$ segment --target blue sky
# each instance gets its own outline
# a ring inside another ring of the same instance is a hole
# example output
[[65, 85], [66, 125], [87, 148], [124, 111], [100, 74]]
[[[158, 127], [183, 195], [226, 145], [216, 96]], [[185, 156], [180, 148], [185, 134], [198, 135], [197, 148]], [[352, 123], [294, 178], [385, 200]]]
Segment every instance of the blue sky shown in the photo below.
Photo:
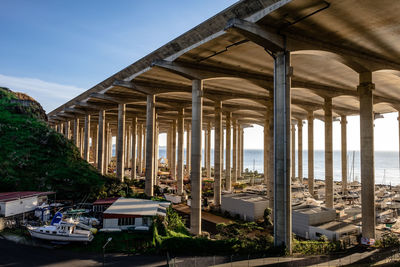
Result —
[[[194, 1], [162, 0], [141, 1], [137, 0], [87, 0], [83, 1], [73, 0], [0, 0], [0, 33], [2, 37], [0, 44], [0, 86], [6, 86], [13, 90], [24, 92], [37, 99], [48, 112], [93, 86], [132, 63], [236, 2], [235, 0], [198, 0]], [[375, 124], [375, 150], [398, 150], [398, 131], [396, 114], [387, 114], [384, 119], [377, 120]], [[348, 129], [348, 144], [349, 150], [359, 149], [359, 117], [349, 118]], [[262, 126], [246, 130], [245, 146], [249, 148], [262, 148]], [[317, 120], [315, 124], [315, 149], [324, 149], [324, 123]], [[340, 124], [336, 122], [334, 126], [334, 149], [340, 150]], [[303, 147], [307, 145], [307, 132], [304, 126]]]
[[[94, 0], [79, 1], [75, 0], [61, 1], [27, 0], [1, 0], [0, 33], [3, 38], [0, 42], [0, 86], [5, 83], [12, 89], [23, 90], [39, 100], [48, 112], [75, 96], [83, 90], [93, 86], [188, 30], [232, 4], [234, 0], [214, 0], [183, 1], [173, 0], [131, 1], [121, 0], [116, 1]], [[50, 89], [56, 84], [69, 86], [63, 90], [58, 90], [49, 97]], [[34, 88], [24, 88], [32, 83]], [[12, 87], [16, 83], [18, 88]]]

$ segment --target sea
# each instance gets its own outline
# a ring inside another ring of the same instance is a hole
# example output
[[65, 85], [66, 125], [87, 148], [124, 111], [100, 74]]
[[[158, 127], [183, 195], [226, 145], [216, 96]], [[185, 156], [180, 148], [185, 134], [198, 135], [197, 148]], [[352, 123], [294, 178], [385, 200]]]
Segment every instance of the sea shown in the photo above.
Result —
[[[396, 185], [400, 184], [399, 152], [395, 151], [375, 151], [374, 157], [375, 163], [375, 184], [389, 184]], [[244, 167], [251, 171], [256, 171], [260, 173], [264, 173], [263, 166], [263, 150], [259, 149], [244, 149], [244, 157], [243, 161]], [[348, 181], [360, 181], [360, 151], [348, 151], [347, 155], [348, 163]], [[314, 175], [315, 179], [324, 180], [325, 166], [324, 150], [316, 150], [314, 153]], [[341, 181], [341, 151], [333, 151], [333, 170], [334, 180]], [[303, 153], [303, 176], [308, 178], [308, 153], [306, 149]], [[166, 147], [159, 147], [159, 157], [166, 157]], [[212, 165], [214, 152], [212, 148], [211, 155], [211, 163]], [[184, 149], [184, 161], [186, 164], [186, 152]], [[201, 163], [204, 167], [204, 156]], [[296, 166], [298, 162], [296, 150]], [[298, 173], [298, 169], [296, 168], [296, 176]]]

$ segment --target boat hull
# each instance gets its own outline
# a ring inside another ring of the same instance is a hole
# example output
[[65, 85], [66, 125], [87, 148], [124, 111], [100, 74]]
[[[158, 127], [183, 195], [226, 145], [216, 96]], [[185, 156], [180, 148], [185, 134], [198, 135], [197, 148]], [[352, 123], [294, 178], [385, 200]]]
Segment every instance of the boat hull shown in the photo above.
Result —
[[32, 237], [51, 241], [58, 241], [77, 242], [90, 242], [94, 239], [93, 235], [83, 235], [77, 234], [63, 235], [38, 232], [34, 230], [30, 229], [28, 229], [29, 232]]

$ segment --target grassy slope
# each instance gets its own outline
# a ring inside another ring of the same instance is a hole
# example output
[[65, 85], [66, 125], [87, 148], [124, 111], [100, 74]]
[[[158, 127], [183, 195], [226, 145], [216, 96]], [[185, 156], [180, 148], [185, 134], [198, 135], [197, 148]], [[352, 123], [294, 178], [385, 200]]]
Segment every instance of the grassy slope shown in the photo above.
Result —
[[12, 102], [16, 98], [13, 93], [0, 88], [0, 191], [35, 190], [45, 191], [50, 190], [57, 191], [57, 199], [80, 199], [90, 193], [94, 196], [99, 190], [105, 181], [95, 168], [94, 168], [81, 158], [77, 149], [71, 142], [47, 126], [45, 122], [37, 118], [38, 116], [31, 112], [32, 108], [22, 107], [17, 103]]

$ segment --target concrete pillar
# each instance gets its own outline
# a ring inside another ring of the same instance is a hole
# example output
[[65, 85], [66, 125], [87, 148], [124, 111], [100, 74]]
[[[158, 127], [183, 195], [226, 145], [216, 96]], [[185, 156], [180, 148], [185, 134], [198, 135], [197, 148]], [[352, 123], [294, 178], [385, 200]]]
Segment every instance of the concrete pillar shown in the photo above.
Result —
[[303, 136], [302, 131], [303, 127], [303, 123], [302, 119], [298, 119], [298, 125], [297, 123], [298, 131], [298, 177], [301, 184], [303, 183], [303, 156]]
[[117, 153], [116, 174], [118, 178], [122, 181], [124, 181], [124, 156], [125, 126], [125, 121], [126, 105], [124, 104], [119, 104], [118, 107], [118, 127], [117, 138], [116, 143], [117, 143], [116, 147]]
[[142, 159], [143, 163], [142, 161], [142, 165], [145, 169], [146, 163], [146, 155], [145, 157], [147, 142], [147, 136], [146, 131], [147, 133], [146, 127], [143, 127], [143, 149], [142, 147], [143, 154]]
[[222, 143], [221, 141], [223, 133], [222, 128], [222, 101], [215, 101], [215, 119], [214, 126], [215, 124], [214, 137], [214, 206], [221, 206], [221, 192], [222, 170]]
[[184, 152], [183, 148], [184, 140], [184, 109], [182, 106], [178, 111], [178, 130], [177, 128], [178, 134], [178, 144], [177, 151], [178, 155], [177, 178], [177, 193], [180, 195], [184, 194], [183, 193], [183, 181], [184, 175], [183, 162]]
[[297, 180], [296, 179], [296, 165], [295, 150], [296, 144], [295, 140], [296, 130], [295, 125], [293, 122], [291, 125], [291, 168], [292, 176], [291, 174], [292, 180], [293, 181]]
[[398, 127], [399, 137], [399, 141], [398, 139], [399, 143], [399, 171], [400, 169], [400, 110], [398, 113], [398, 119], [397, 117], [398, 123]]
[[146, 121], [146, 157], [145, 180], [145, 194], [148, 196], [153, 196], [154, 194], [154, 136], [155, 114], [155, 95], [147, 95]]
[[373, 91], [376, 87], [372, 82], [372, 72], [360, 73], [360, 83], [357, 89], [359, 94], [360, 104], [360, 147], [361, 179], [362, 191], [361, 189], [362, 213], [362, 237], [367, 238], [375, 238], [375, 194], [374, 159], [374, 125], [373, 102]]
[[80, 136], [80, 147], [81, 157], [84, 158], [84, 149], [85, 137], [84, 130], [85, 126], [81, 128], [80, 131], [81, 131]]
[[187, 122], [187, 137], [186, 142], [187, 140], [186, 147], [186, 170], [188, 175], [190, 175], [191, 165], [191, 123], [189, 122]]
[[84, 134], [84, 149], [83, 158], [87, 161], [89, 161], [89, 147], [90, 129], [90, 116], [91, 115], [87, 114], [85, 116]]
[[74, 119], [73, 132], [73, 142], [76, 147], [79, 148], [79, 122], [79, 118], [75, 117]]
[[342, 182], [342, 194], [345, 195], [347, 194], [347, 120], [345, 115], [341, 115], [341, 152]]
[[177, 179], [176, 172], [177, 167], [176, 156], [177, 152], [176, 147], [176, 142], [177, 124], [177, 120], [174, 119], [173, 122], [172, 132], [171, 151], [171, 179], [175, 180]]
[[309, 111], [307, 116], [308, 128], [308, 188], [309, 192], [313, 197], [314, 195], [314, 118], [313, 111]]
[[170, 126], [167, 131], [166, 142], [167, 144], [166, 157], [168, 161], [168, 165], [171, 171], [171, 131], [172, 127]]
[[137, 138], [137, 117], [134, 117], [132, 120], [132, 148], [131, 169], [131, 179], [136, 179], [136, 173], [137, 163], [136, 156]]
[[206, 175], [207, 177], [211, 177], [211, 123], [210, 120], [207, 124], [206, 136], [207, 140], [206, 145]]
[[226, 148], [225, 155], [226, 153], [225, 160], [225, 188], [228, 192], [232, 190], [231, 171], [231, 112], [227, 112], [226, 115]]
[[62, 123], [60, 123], [60, 128], [59, 126], [60, 134], [64, 134], [63, 135], [65, 134], [64, 129], [64, 124]]
[[268, 188], [269, 180], [268, 172], [269, 166], [269, 138], [270, 134], [269, 129], [270, 131], [269, 124], [269, 119], [268, 112], [265, 117], [264, 126], [263, 136], [264, 141], [263, 158], [263, 162], [264, 180], [264, 184], [268, 185], [267, 186]]
[[290, 52], [281, 52], [275, 53], [274, 68], [274, 146], [275, 155], [274, 160], [274, 246], [284, 246], [291, 254], [292, 242], [291, 197], [290, 164], [290, 124], [291, 120], [290, 97]]
[[138, 162], [137, 161], [138, 167], [138, 174], [141, 175], [142, 175], [143, 165], [142, 155], [143, 155], [142, 149], [143, 139], [143, 124], [141, 123], [139, 123], [138, 132], [138, 142], [137, 146]]
[[154, 163], [155, 175], [155, 184], [157, 185], [159, 184], [158, 179], [159, 178], [158, 174], [159, 166], [158, 162], [159, 158], [159, 126], [157, 120], [157, 115], [156, 113], [155, 120], [155, 141], [154, 139], [155, 145], [154, 143], [155, 151]]
[[100, 110], [99, 112], [98, 131], [98, 151], [97, 160], [98, 164], [97, 165], [98, 169], [101, 173], [103, 175], [105, 174], [104, 169], [104, 157], [105, 145], [104, 147], [105, 141], [105, 110]]
[[192, 83], [192, 145], [191, 162], [192, 166], [191, 177], [191, 209], [190, 226], [190, 230], [192, 234], [197, 235], [201, 234], [201, 203], [202, 181], [201, 174], [202, 142], [201, 138], [202, 128], [203, 99], [203, 82], [200, 80], [193, 80]]
[[68, 139], [70, 139], [70, 121], [66, 120], [64, 124], [64, 136]]
[[238, 177], [242, 177], [243, 169], [243, 130], [240, 124], [238, 124], [238, 151]]
[[232, 183], [236, 183], [237, 181], [237, 176], [238, 168], [237, 170], [238, 164], [238, 144], [237, 121], [235, 120], [233, 120], [233, 144], [232, 161], [233, 159], [232, 168]]
[[269, 207], [272, 211], [272, 217], [273, 219], [274, 209], [274, 166], [275, 162], [274, 151], [274, 116], [273, 99], [274, 97], [272, 89], [270, 92], [269, 90], [270, 98], [267, 102], [268, 103], [267, 108], [267, 115], [269, 118], [269, 139], [268, 137], [269, 143], [268, 151], [269, 157], [269, 162], [267, 170], [269, 183], [267, 185], [267, 189], [269, 201]]
[[109, 152], [110, 140], [109, 135], [110, 123], [108, 122], [106, 123], [105, 124], [105, 137], [104, 150], [105, 155], [103, 169], [104, 174], [107, 174], [108, 172], [108, 167], [110, 155]]
[[97, 162], [98, 144], [98, 127], [97, 122], [93, 128], [92, 137], [92, 152], [94, 165], [97, 166]]
[[333, 151], [332, 140], [333, 142], [332, 135], [332, 120], [333, 122], [332, 113], [332, 98], [327, 97], [329, 98], [325, 98], [324, 108], [325, 132], [325, 204], [327, 208], [334, 208], [333, 185]]
[[131, 127], [132, 126], [128, 125], [126, 131], [126, 151], [125, 156], [126, 154], [125, 166], [128, 168], [132, 167], [130, 166], [131, 160], [130, 161], [131, 144]]

